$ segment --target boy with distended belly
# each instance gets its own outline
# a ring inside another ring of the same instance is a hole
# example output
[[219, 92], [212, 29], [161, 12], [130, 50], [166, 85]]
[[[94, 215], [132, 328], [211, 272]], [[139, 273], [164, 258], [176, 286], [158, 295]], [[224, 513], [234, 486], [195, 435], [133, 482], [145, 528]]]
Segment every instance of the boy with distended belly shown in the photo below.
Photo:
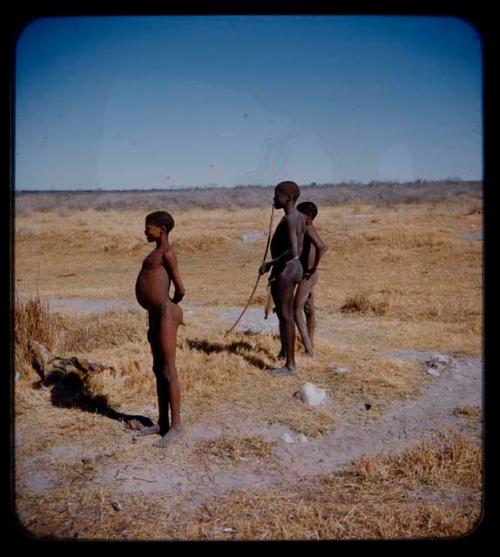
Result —
[[[144, 428], [135, 434], [136, 437], [158, 433], [162, 438], [154, 445], [165, 448], [183, 434], [180, 411], [180, 388], [175, 365], [177, 330], [183, 319], [182, 310], [178, 304], [186, 294], [181, 278], [175, 254], [169, 242], [169, 234], [175, 224], [172, 216], [167, 211], [157, 211], [145, 216], [145, 234], [148, 242], [156, 242], [156, 247], [145, 259], [137, 279], [135, 290], [138, 303], [148, 311], [149, 327], [147, 335], [153, 358], [153, 370], [156, 380], [159, 415], [158, 424]], [[169, 292], [171, 281], [174, 286], [174, 295], [170, 299]], [[169, 420], [169, 409], [171, 415]]]

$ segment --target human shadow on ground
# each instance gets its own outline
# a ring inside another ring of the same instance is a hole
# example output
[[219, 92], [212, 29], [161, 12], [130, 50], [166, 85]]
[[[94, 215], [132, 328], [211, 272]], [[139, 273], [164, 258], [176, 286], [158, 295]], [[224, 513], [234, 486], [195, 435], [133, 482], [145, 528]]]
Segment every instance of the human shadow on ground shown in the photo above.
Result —
[[73, 371], [65, 373], [59, 370], [51, 371], [32, 385], [36, 388], [40, 388], [43, 386], [51, 387], [51, 401], [54, 406], [64, 408], [77, 408], [83, 411], [99, 414], [118, 421], [126, 423], [132, 429], [140, 429], [140, 427], [148, 427], [153, 425], [153, 422], [146, 416], [126, 414], [115, 410], [109, 406], [107, 397], [104, 395], [94, 395], [89, 392], [81, 375]]
[[237, 355], [243, 358], [251, 365], [264, 370], [269, 370], [273, 367], [257, 356], [251, 355], [245, 352], [258, 350], [264, 353], [269, 357], [274, 359], [274, 356], [267, 350], [263, 348], [258, 348], [245, 341], [235, 341], [225, 344], [226, 343], [210, 342], [206, 340], [194, 339], [186, 339], [187, 345], [191, 348], [208, 354], [225, 352]]

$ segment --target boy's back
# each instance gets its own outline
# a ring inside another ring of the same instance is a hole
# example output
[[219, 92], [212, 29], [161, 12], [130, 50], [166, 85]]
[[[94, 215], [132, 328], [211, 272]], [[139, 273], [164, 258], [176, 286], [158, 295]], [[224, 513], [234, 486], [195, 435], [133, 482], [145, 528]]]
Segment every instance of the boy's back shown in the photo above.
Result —
[[316, 247], [311, 238], [312, 234], [318, 234], [312, 223], [307, 225], [306, 226], [304, 236], [302, 254], [301, 252], [300, 260], [303, 267], [304, 273], [313, 268], [316, 258]]

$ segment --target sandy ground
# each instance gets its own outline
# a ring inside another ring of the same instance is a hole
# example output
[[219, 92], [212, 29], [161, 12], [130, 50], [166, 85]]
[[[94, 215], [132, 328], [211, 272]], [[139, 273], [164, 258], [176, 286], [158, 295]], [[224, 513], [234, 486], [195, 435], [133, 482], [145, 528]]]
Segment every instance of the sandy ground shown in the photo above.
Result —
[[[340, 470], [358, 456], [394, 452], [408, 448], [424, 438], [446, 432], [471, 434], [476, 437], [481, 436], [481, 420], [471, 420], [457, 412], [457, 408], [470, 406], [482, 409], [482, 357], [451, 357], [450, 361], [437, 378], [430, 376], [419, 396], [396, 404], [374, 418], [370, 416], [371, 409], [366, 401], [352, 400], [352, 409], [336, 415], [336, 427], [332, 432], [313, 438], [302, 437], [283, 424], [275, 424], [264, 427], [247, 415], [239, 416], [229, 404], [218, 406], [211, 422], [196, 423], [186, 430], [181, 448], [165, 453], [153, 447], [154, 437], [146, 437], [133, 441], [132, 432], [121, 423], [109, 419], [112, 441], [108, 447], [90, 446], [84, 442], [77, 444], [66, 443], [49, 448], [30, 459], [17, 459], [16, 474], [22, 481], [18, 488], [25, 493], [40, 494], [57, 487], [60, 480], [54, 465], [79, 459], [93, 462], [94, 470], [92, 486], [105, 486], [112, 489], [117, 500], [126, 501], [128, 494], [163, 493], [166, 507], [170, 505], [169, 501], [182, 501], [185, 508], [196, 507], [213, 498], [222, 496], [235, 489], [256, 488], [260, 489], [285, 488], [319, 475]], [[176, 451], [193, 447], [202, 440], [220, 438], [221, 436], [247, 438], [255, 435], [275, 443], [272, 457], [267, 459], [240, 459], [235, 462], [211, 457], [191, 460], [184, 466], [176, 466]], [[126, 302], [95, 300], [80, 301], [59, 299], [50, 301], [52, 307], [60, 311], [98, 312], [107, 309], [130, 309]], [[238, 328], [242, 330], [277, 330], [277, 323], [275, 315], [264, 321], [262, 308], [249, 308]], [[425, 363], [434, 353], [410, 350], [388, 353], [391, 358], [416, 361], [421, 364], [423, 374], [426, 368]], [[240, 313], [240, 307], [213, 311], [228, 328]], [[155, 416], [156, 408], [135, 408], [139, 414]], [[329, 393], [325, 408], [335, 407], [335, 393]], [[318, 335], [326, 339], [331, 333], [319, 325]], [[18, 447], [22, 447], [24, 433], [20, 432], [16, 441]], [[186, 304], [185, 315], [188, 320], [192, 309]]]

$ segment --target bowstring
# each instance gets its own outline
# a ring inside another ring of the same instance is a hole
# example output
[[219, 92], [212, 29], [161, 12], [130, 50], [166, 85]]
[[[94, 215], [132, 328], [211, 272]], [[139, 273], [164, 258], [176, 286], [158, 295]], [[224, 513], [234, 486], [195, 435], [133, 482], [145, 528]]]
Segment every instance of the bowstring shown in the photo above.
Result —
[[[236, 326], [246, 311], [254, 295], [261, 277], [260, 272], [258, 275], [252, 291], [245, 306], [236, 321], [231, 328], [226, 331], [224, 337], [228, 335]], [[264, 254], [262, 263], [264, 263], [266, 259], [270, 243], [271, 236], [272, 224], [274, 212], [274, 205], [273, 203], [269, 225], [268, 235]]]

